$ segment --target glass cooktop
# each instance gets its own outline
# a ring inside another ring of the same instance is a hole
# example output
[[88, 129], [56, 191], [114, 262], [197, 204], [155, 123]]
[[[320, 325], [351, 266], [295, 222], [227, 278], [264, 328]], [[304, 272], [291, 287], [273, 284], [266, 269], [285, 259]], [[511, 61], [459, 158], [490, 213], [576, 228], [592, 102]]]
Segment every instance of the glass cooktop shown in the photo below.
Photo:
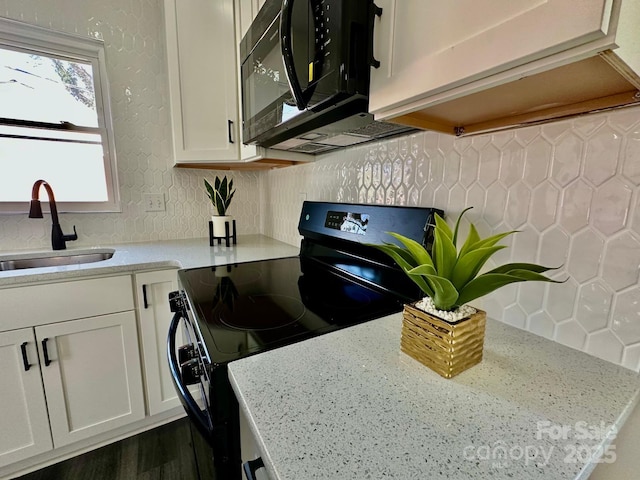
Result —
[[188, 293], [189, 307], [193, 313], [211, 363], [224, 363], [262, 351], [292, 343], [334, 330], [400, 311], [406, 299], [356, 282], [323, 267], [305, 264], [304, 274], [300, 257], [285, 258], [211, 267], [194, 268], [179, 271], [180, 286]]

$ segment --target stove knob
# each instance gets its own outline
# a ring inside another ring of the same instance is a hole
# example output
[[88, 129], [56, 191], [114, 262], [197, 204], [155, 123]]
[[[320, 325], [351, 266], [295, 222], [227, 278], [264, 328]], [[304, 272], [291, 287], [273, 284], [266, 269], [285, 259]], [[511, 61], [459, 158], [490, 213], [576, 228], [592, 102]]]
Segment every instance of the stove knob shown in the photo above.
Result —
[[186, 362], [191, 359], [196, 358], [196, 353], [195, 349], [193, 345], [187, 344], [189, 345], [184, 345], [178, 348], [178, 355], [179, 363], [182, 364]]
[[198, 383], [202, 374], [202, 370], [198, 359], [194, 358], [187, 361], [181, 364], [181, 374], [182, 380], [185, 385], [190, 385]]

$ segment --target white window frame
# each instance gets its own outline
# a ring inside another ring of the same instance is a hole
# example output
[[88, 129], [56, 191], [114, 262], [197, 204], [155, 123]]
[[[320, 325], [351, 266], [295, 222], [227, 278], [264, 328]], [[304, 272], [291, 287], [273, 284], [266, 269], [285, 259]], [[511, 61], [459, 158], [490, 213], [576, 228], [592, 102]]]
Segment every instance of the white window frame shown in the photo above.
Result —
[[[5, 18], [0, 18], [0, 47], [7, 47], [44, 55], [60, 57], [67, 60], [92, 64], [98, 125], [102, 140], [104, 167], [108, 196], [108, 202], [56, 202], [59, 212], [121, 212], [115, 148], [105, 56], [104, 42], [100, 39], [69, 34], [55, 31]], [[26, 214], [29, 209], [29, 201], [21, 202], [0, 202], [0, 214], [11, 213]], [[46, 194], [41, 191], [41, 201], [46, 201]], [[24, 194], [30, 196], [30, 191]]]

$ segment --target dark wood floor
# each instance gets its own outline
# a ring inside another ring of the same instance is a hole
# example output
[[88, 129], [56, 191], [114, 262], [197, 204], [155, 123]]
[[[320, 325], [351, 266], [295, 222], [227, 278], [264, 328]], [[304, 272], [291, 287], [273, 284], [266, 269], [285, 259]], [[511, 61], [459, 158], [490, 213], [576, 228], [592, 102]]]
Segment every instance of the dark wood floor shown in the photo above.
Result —
[[21, 480], [125, 480], [131, 479], [148, 480], [193, 480], [197, 479], [197, 472], [193, 454], [188, 419], [182, 419], [59, 463], [17, 478]]

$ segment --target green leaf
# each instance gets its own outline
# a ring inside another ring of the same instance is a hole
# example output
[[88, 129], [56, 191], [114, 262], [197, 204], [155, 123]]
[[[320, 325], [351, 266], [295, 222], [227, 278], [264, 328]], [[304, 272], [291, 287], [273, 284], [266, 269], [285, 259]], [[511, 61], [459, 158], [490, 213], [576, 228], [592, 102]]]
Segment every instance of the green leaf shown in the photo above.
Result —
[[233, 179], [231, 179], [228, 184], [228, 192], [227, 197], [225, 201], [225, 213], [227, 212], [226, 211], [229, 207], [235, 193], [235, 191], [233, 188]]
[[431, 265], [433, 268], [433, 262], [431, 257], [425, 248], [421, 244], [414, 240], [401, 235], [394, 232], [386, 232], [401, 242], [416, 261], [416, 265], [425, 264]]
[[458, 259], [462, 257], [467, 253], [472, 250], [472, 246], [477, 243], [481, 241], [481, 239], [474, 225], [470, 223], [470, 229], [466, 240], [459, 252]]
[[498, 267], [486, 273], [508, 273], [513, 270], [527, 270], [538, 273], [543, 273], [550, 270], [556, 270], [561, 267], [546, 267], [541, 265], [529, 263], [510, 263]]
[[[411, 265], [414, 267], [419, 265], [419, 264], [414, 257], [408, 250], [397, 245], [397, 244], [385, 242], [383, 245], [390, 248], [399, 255], [400, 255], [406, 260], [407, 264]], [[370, 245], [377, 248], [380, 245]]]
[[206, 179], [204, 179], [205, 189], [206, 187], [208, 197], [209, 197], [211, 201], [215, 203], [215, 193], [213, 188], [210, 184]]
[[484, 239], [477, 242], [470, 247], [470, 249], [474, 249], [493, 246], [499, 241], [504, 238], [514, 233], [518, 233], [520, 231], [514, 230], [511, 231], [500, 233]]
[[481, 269], [489, 258], [498, 251], [507, 247], [502, 245], [487, 247], [473, 250], [460, 257], [456, 263], [451, 274], [451, 280], [457, 289], [461, 290], [465, 285], [476, 277]]
[[458, 301], [460, 305], [468, 303], [477, 298], [481, 297], [490, 293], [497, 289], [512, 283], [527, 281], [542, 281], [554, 283], [564, 283], [561, 281], [553, 280], [537, 273], [525, 270], [512, 270], [509, 274], [497, 273], [486, 273], [477, 277], [466, 285], [460, 292]]
[[433, 266], [424, 264], [415, 267], [407, 272], [408, 274], [413, 275], [433, 275], [433, 276], [437, 275], [437, 274]]
[[218, 215], [226, 215], [226, 212], [229, 207], [235, 193], [233, 186], [233, 179], [228, 180], [226, 176], [222, 178], [216, 176], [213, 188], [211, 185], [205, 178], [204, 181], [208, 196], [211, 200], [212, 204]]
[[433, 253], [434, 265], [439, 276], [446, 278], [449, 278], [457, 257], [457, 252], [451, 238], [444, 232], [440, 228], [436, 227], [434, 236]]
[[453, 244], [457, 246], [457, 239], [459, 228], [460, 223], [463, 216], [467, 211], [473, 208], [474, 207], [468, 207], [462, 211], [459, 216], [456, 222], [452, 239]]
[[434, 294], [429, 297], [431, 297], [435, 307], [440, 310], [448, 311], [453, 309], [458, 305], [457, 301], [459, 296], [455, 286], [447, 279], [440, 276], [427, 274], [426, 277], [433, 288]]
[[435, 230], [437, 231], [439, 230], [446, 235], [449, 239], [453, 240], [453, 234], [450, 228], [446, 222], [439, 214], [435, 213], [434, 218], [435, 216]]
[[232, 199], [235, 193], [235, 189], [234, 191], [230, 193], [230, 194], [227, 198], [225, 204], [225, 211], [228, 209]]
[[396, 250], [401, 248], [399, 246], [386, 244], [384, 245], [369, 244], [369, 245], [382, 251], [392, 258], [403, 270], [416, 285], [428, 296], [432, 297], [434, 294], [432, 287], [421, 276], [411, 275], [407, 273], [417, 265], [409, 263], [411, 262], [405, 258], [404, 254]]

